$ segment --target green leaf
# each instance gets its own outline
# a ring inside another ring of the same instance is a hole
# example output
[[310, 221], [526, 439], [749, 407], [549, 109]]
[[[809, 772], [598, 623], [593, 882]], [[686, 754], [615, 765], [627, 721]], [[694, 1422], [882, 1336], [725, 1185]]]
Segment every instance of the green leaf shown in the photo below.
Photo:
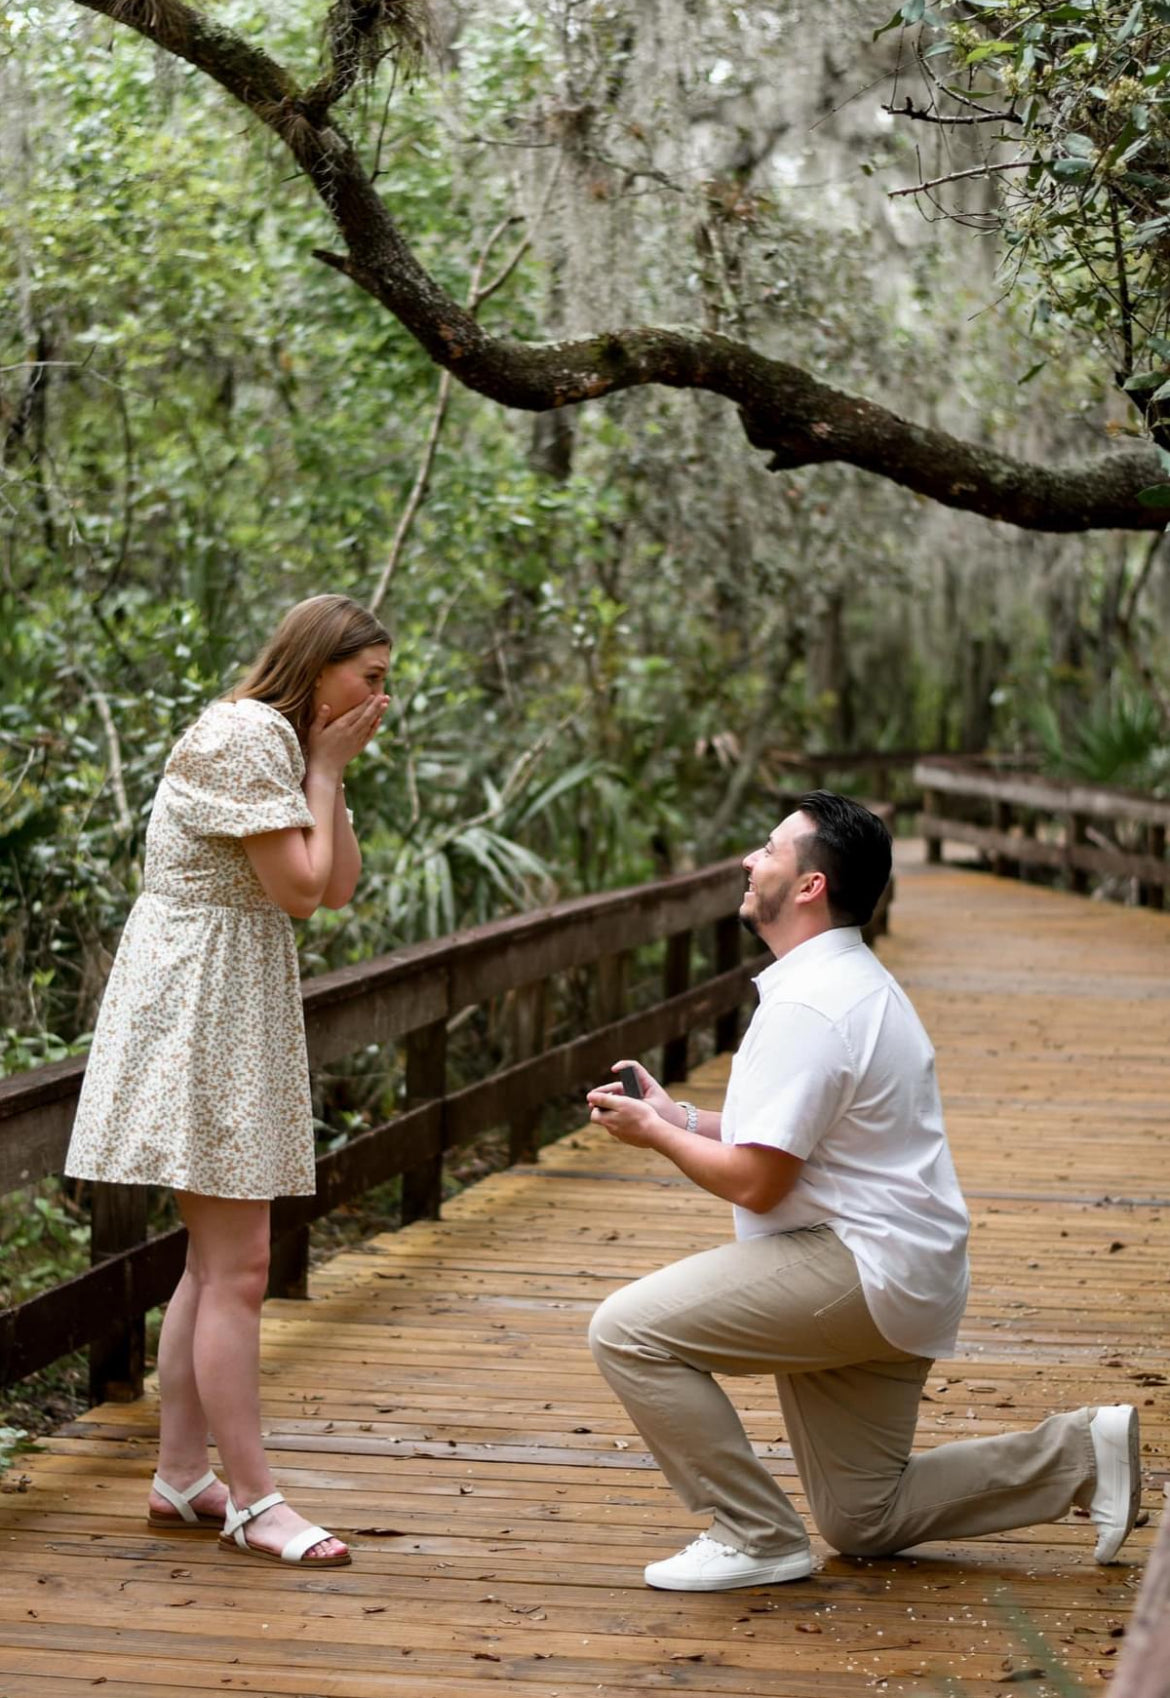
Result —
[[1156, 369], [1151, 369], [1132, 374], [1122, 386], [1126, 393], [1143, 393], [1156, 387], [1170, 377], [1170, 370], [1164, 367]]
[[1014, 41], [998, 41], [980, 45], [967, 54], [964, 62], [969, 65], [978, 63], [994, 56], [1010, 56], [1017, 52], [1019, 44]]
[[1053, 176], [1064, 179], [1082, 179], [1091, 175], [1093, 167], [1090, 161], [1074, 158], [1067, 158], [1049, 161], [1049, 168]]
[[1068, 154], [1081, 158], [1090, 158], [1095, 157], [1097, 150], [1096, 145], [1090, 136], [1078, 132], [1071, 132], [1063, 138], [1063, 144]]
[[1045, 368], [1048, 362], [1047, 359], [1042, 359], [1032, 366], [1022, 377], [1018, 379], [1017, 386], [1022, 387], [1028, 383]]
[[1170, 482], [1149, 486], [1138, 492], [1137, 499], [1139, 503], [1148, 508], [1161, 509], [1170, 509]]
[[1135, 0], [1135, 3], [1121, 26], [1115, 35], [1115, 40], [1122, 42], [1129, 40], [1138, 30], [1141, 26], [1143, 18], [1143, 0]]
[[903, 9], [900, 5], [887, 22], [873, 31], [871, 40], [876, 41], [887, 32], [904, 24]]

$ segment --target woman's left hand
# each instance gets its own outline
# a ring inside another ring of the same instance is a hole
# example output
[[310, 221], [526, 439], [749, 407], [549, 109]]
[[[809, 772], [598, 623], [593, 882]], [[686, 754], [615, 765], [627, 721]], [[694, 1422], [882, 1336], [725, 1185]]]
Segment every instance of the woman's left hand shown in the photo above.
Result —
[[621, 1141], [634, 1146], [645, 1147], [652, 1143], [651, 1129], [660, 1119], [650, 1102], [625, 1096], [619, 1083], [601, 1086], [588, 1093], [587, 1100], [591, 1109], [590, 1119]]

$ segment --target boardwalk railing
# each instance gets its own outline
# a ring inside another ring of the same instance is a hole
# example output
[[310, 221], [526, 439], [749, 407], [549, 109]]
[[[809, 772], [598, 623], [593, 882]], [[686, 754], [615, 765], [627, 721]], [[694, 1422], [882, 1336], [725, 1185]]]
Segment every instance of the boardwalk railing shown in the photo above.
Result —
[[[489, 1129], [507, 1125], [511, 1161], [532, 1159], [541, 1104], [605, 1078], [614, 1058], [662, 1047], [664, 1083], [686, 1077], [688, 1033], [710, 1025], [719, 1051], [737, 1043], [739, 1011], [762, 959], [741, 960], [742, 867], [738, 858], [642, 886], [586, 897], [428, 942], [309, 980], [302, 989], [310, 1065], [313, 1070], [359, 1050], [405, 1041], [404, 1111], [318, 1158], [316, 1195], [274, 1203], [271, 1295], [306, 1295], [310, 1222], [375, 1186], [401, 1175], [403, 1221], [439, 1216], [443, 1156]], [[167, 1300], [183, 1269], [186, 1234], [178, 1228], [148, 1240], [146, 1188], [96, 1183], [92, 1188], [91, 1269], [0, 1314], [0, 1385], [12, 1383], [69, 1352], [89, 1345], [93, 1400], [127, 1400], [141, 1394], [147, 1311]], [[0, 1080], [0, 1195], [61, 1172], [85, 1063], [81, 1057]], [[461, 1089], [448, 1089], [447, 1025], [460, 1011], [503, 996], [511, 998], [512, 1055], [509, 1065]], [[594, 1027], [570, 1041], [545, 1049], [547, 987], [555, 975], [585, 966], [594, 969]], [[625, 980], [632, 950], [666, 940], [661, 1000], [628, 1013]], [[709, 977], [692, 984], [695, 932], [713, 927]], [[886, 929], [890, 887], [867, 935]]]
[[972, 845], [988, 855], [994, 873], [1026, 878], [1032, 870], [1056, 876], [1070, 889], [1087, 894], [1095, 879], [1128, 882], [1142, 905], [1164, 908], [1170, 869], [1166, 856], [1166, 835], [1170, 820], [1170, 802], [1117, 787], [1062, 782], [1031, 773], [1000, 768], [987, 761], [934, 758], [917, 763], [913, 776], [924, 792], [918, 830], [927, 841], [928, 860], [940, 862], [946, 840]]

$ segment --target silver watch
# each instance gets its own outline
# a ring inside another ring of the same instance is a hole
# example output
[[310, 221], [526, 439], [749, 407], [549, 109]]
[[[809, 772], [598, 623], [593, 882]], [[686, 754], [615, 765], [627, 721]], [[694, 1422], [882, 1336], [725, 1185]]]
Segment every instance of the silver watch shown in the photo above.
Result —
[[689, 1133], [697, 1132], [699, 1112], [697, 1107], [692, 1103], [680, 1100], [678, 1106], [684, 1110], [686, 1114], [685, 1130]]

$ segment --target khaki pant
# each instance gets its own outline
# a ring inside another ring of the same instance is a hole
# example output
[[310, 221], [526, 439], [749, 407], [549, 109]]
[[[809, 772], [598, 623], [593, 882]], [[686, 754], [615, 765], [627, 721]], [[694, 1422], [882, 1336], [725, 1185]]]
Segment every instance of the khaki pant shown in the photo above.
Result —
[[793, 1505], [755, 1453], [726, 1394], [713, 1377], [774, 1373], [788, 1436], [816, 1525], [829, 1545], [851, 1555], [883, 1555], [931, 1539], [955, 1539], [1051, 1521], [1090, 1499], [1096, 1472], [1087, 1409], [1048, 1418], [1032, 1431], [942, 1444], [928, 1452], [911, 1456], [920, 1395], [931, 1361], [890, 1347], [870, 1319], [853, 1258], [828, 1227], [820, 1227], [729, 1244], [671, 1265], [611, 1295], [595, 1313], [589, 1336], [598, 1366], [630, 1414], [666, 1477], [689, 1510], [712, 1517], [712, 1535], [754, 1556], [778, 1556], [808, 1545], [806, 1530]]

